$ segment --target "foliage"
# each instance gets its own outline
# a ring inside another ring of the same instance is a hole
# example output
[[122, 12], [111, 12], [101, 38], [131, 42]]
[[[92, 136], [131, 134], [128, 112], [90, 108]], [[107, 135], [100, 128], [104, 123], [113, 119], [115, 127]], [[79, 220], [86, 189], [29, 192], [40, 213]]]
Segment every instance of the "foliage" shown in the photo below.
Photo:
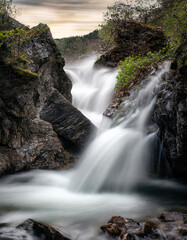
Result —
[[[14, 46], [15, 48], [15, 46], [18, 48], [13, 50], [17, 50], [17, 53], [19, 57], [20, 47], [21, 43], [25, 41], [25, 38], [23, 36], [25, 32], [25, 29], [21, 28], [16, 28], [16, 29], [0, 31], [0, 48], [3, 44], [7, 44], [5, 45], [10, 48], [10, 47]], [[16, 55], [16, 51], [14, 51], [14, 55]]]
[[186, 1], [177, 1], [175, 0], [171, 8], [170, 7], [164, 18], [163, 25], [163, 29], [165, 33], [169, 40], [170, 45], [170, 49], [171, 51], [175, 51], [180, 44], [184, 41], [186, 40], [187, 34], [187, 30], [186, 26], [187, 22], [187, 5]]
[[14, 57], [19, 56], [20, 52], [20, 47], [23, 41], [24, 41], [28, 38], [25, 37], [25, 31], [27, 31], [23, 28], [17, 27], [10, 27], [10, 21], [11, 17], [9, 16], [15, 16], [13, 15], [17, 12], [12, 4], [12, 0], [0, 0], [0, 49], [3, 45], [11, 49], [12, 49], [14, 53]]
[[125, 59], [124, 61], [120, 61], [119, 65], [120, 71], [118, 72], [116, 85], [115, 86], [115, 90], [117, 90], [123, 87], [124, 88], [129, 86], [132, 81], [136, 78], [140, 71], [147, 69], [148, 69], [157, 62], [161, 61], [166, 57], [162, 54], [165, 49], [161, 51], [153, 53], [151, 52], [147, 53], [147, 55], [143, 57], [139, 56], [133, 57], [130, 56], [126, 58]]
[[101, 31], [100, 29], [98, 34], [100, 38], [101, 40], [102, 38], [101, 44], [102, 50], [105, 51], [107, 50], [113, 45], [114, 41], [114, 35], [116, 31], [116, 28], [112, 27], [114, 26], [110, 24], [104, 24], [106, 25], [101, 25]]

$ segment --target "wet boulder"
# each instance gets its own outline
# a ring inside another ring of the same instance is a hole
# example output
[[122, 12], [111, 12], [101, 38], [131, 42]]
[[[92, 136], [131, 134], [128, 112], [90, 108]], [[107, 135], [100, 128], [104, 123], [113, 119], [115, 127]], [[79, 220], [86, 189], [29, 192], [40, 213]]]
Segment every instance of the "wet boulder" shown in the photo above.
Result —
[[64, 233], [62, 234], [54, 228], [46, 224], [43, 224], [38, 222], [31, 219], [27, 220], [18, 226], [17, 229], [22, 229], [26, 231], [28, 233], [36, 238], [44, 240], [69, 240], [71, 239], [67, 236], [63, 236]]
[[35, 240], [35, 239], [32, 235], [28, 234], [25, 230], [21, 229], [17, 229], [8, 227], [3, 227], [5, 228], [0, 228], [0, 240]]
[[165, 222], [175, 222], [179, 221], [180, 222], [184, 220], [184, 217], [182, 213], [174, 212], [166, 212], [162, 213], [159, 217], [160, 221]]
[[70, 240], [69, 235], [68, 237], [66, 233], [62, 233], [58, 231], [54, 228], [48, 225], [37, 222], [33, 220], [29, 219], [30, 220], [27, 220], [15, 228], [9, 227], [4, 227], [0, 228], [0, 240], [47, 240]]
[[137, 222], [131, 219], [124, 219], [123, 217], [119, 216], [113, 216], [106, 225], [101, 226], [101, 230], [106, 231], [110, 236], [115, 237], [119, 237], [120, 235], [121, 239], [123, 239], [127, 236], [129, 232], [136, 232], [141, 229], [141, 225]]
[[149, 219], [145, 222], [137, 222], [131, 219], [126, 219], [120, 216], [116, 217], [112, 217], [107, 224], [102, 226], [101, 229], [106, 232], [111, 236], [123, 240], [145, 240], [164, 239], [168, 240], [173, 239], [182, 239], [186, 236], [187, 232], [187, 224], [185, 219], [186, 215], [181, 213], [175, 212], [167, 212], [160, 214], [159, 218]]

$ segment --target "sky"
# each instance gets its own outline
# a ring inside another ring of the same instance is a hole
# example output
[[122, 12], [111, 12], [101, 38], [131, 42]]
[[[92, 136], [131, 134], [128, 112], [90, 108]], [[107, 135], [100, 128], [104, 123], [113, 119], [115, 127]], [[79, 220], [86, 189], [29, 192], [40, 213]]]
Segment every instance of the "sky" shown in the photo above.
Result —
[[31, 27], [35, 26], [40, 23], [48, 24], [50, 28], [54, 38], [59, 38], [72, 36], [83, 35], [88, 33], [96, 29], [98, 29], [98, 25], [102, 22], [102, 16], [104, 11], [105, 13], [107, 6], [113, 4], [115, 0], [14, 0], [18, 13], [16, 19], [26, 25], [28, 25]]

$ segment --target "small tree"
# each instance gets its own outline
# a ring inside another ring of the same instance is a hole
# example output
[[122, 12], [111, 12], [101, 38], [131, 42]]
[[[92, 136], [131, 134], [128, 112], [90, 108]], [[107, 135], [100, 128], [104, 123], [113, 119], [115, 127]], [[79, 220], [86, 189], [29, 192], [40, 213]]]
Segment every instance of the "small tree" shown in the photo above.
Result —
[[17, 27], [12, 29], [10, 25], [10, 21], [11, 17], [14, 17], [16, 13], [16, 9], [15, 8], [12, 4], [12, 0], [0, 0], [0, 49], [3, 45], [11, 49], [12, 49], [14, 53], [14, 57], [19, 57], [20, 53], [20, 47], [22, 42], [25, 41], [26, 38], [24, 37], [25, 33], [25, 30], [26, 29]]

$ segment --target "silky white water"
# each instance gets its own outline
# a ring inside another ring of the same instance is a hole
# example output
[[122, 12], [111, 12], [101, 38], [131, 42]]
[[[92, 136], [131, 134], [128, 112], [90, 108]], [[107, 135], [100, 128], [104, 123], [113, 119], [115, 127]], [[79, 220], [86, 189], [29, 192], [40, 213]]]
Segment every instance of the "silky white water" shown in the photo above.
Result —
[[113, 70], [109, 68], [101, 68], [96, 70], [93, 66], [97, 56], [93, 56], [73, 64], [65, 68], [67, 74], [71, 80], [73, 84], [72, 92], [73, 100], [73, 105], [76, 107], [86, 116], [98, 127], [99, 127], [103, 117], [103, 113], [109, 104], [112, 97], [112, 95], [115, 84], [117, 72], [119, 70]]
[[[31, 218], [58, 226], [61, 230], [66, 232], [70, 235], [72, 239], [86, 240], [97, 239], [107, 239], [107, 235], [102, 235], [98, 227], [107, 222], [112, 215], [120, 215], [125, 217], [138, 219], [148, 215], [153, 216], [172, 204], [173, 194], [178, 197], [187, 190], [173, 181], [152, 179], [153, 173], [159, 172], [161, 164], [164, 169], [166, 174], [169, 170], [167, 163], [161, 157], [160, 148], [156, 149], [158, 153], [154, 155], [157, 141], [156, 134], [157, 129], [154, 125], [151, 120], [152, 111], [156, 100], [156, 94], [161, 85], [161, 78], [162, 74], [169, 70], [167, 64], [157, 74], [142, 82], [141, 91], [135, 90], [125, 102], [117, 114], [111, 125], [98, 135], [94, 141], [88, 146], [76, 167], [70, 171], [35, 171], [14, 175], [1, 180], [0, 185], [0, 223], [22, 222], [25, 219]], [[101, 122], [102, 114], [109, 102], [112, 96], [112, 92], [115, 82], [116, 70], [102, 69], [92, 69], [94, 59], [88, 59], [75, 66], [67, 67], [66, 70], [74, 85], [72, 92], [73, 94], [73, 103], [98, 126]], [[159, 192], [160, 197], [155, 198], [153, 193], [149, 193], [150, 187], [155, 193]], [[182, 206], [183, 196], [179, 199], [175, 199], [174, 203], [179, 202]]]

